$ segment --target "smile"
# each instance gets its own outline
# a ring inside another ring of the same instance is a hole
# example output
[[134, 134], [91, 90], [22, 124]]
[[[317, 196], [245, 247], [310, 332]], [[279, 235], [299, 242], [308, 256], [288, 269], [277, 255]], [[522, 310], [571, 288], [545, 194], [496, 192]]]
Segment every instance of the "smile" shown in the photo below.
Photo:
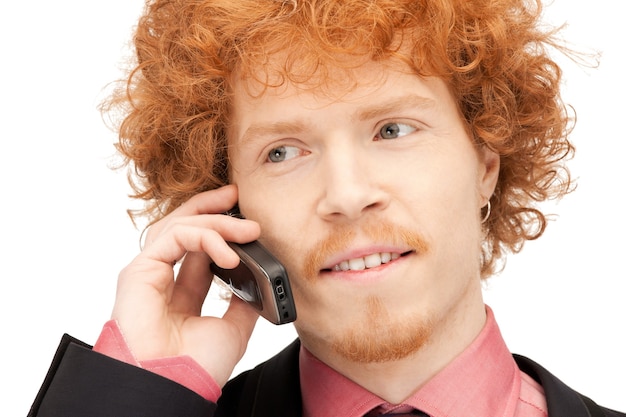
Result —
[[383, 264], [385, 264], [397, 259], [411, 252], [401, 253], [382, 252], [380, 253], [376, 253], [365, 256], [342, 261], [330, 269], [333, 271], [360, 271], [377, 267]]

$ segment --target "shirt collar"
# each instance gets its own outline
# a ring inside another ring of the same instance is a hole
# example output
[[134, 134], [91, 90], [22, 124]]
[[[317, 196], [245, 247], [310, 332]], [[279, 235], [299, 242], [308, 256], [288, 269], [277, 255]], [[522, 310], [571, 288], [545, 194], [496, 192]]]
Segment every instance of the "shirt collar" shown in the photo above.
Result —
[[[475, 416], [496, 415], [504, 417], [513, 416], [520, 390], [520, 372], [503, 339], [491, 309], [486, 305], [487, 317], [486, 324], [474, 341], [456, 358], [403, 403], [418, 408], [432, 417], [447, 416]], [[373, 408], [386, 403], [382, 399], [350, 380], [320, 361], [303, 347], [300, 353], [300, 374], [304, 413], [305, 417], [325, 417], [333, 415], [350, 416], [361, 416]]]

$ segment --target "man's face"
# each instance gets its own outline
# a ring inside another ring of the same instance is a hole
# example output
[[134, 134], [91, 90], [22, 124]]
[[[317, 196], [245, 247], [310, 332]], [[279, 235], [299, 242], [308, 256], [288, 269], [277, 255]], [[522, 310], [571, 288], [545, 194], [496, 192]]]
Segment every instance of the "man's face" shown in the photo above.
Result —
[[439, 79], [417, 77], [403, 63], [371, 63], [357, 71], [358, 88], [330, 95], [287, 84], [255, 95], [254, 85], [237, 84], [234, 91], [232, 128], [229, 133], [232, 179], [239, 187], [239, 207], [246, 217], [261, 223], [261, 241], [285, 264], [290, 277], [299, 316], [295, 324], [304, 345], [320, 357], [333, 355], [357, 362], [383, 362], [406, 357], [425, 344], [449, 337], [463, 324], [464, 316], [483, 306], [480, 291], [480, 208], [486, 204], [497, 181], [498, 159], [491, 151], [474, 149], [449, 88]]

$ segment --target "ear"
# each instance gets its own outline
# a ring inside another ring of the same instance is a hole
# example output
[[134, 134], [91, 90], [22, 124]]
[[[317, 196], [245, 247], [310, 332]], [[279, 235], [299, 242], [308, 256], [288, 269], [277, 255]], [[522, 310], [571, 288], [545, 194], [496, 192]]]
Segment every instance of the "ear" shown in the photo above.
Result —
[[480, 166], [478, 180], [478, 189], [481, 200], [481, 207], [487, 204], [493, 193], [498, 182], [500, 166], [500, 156], [495, 152], [486, 146], [482, 146], [478, 151], [479, 160]]

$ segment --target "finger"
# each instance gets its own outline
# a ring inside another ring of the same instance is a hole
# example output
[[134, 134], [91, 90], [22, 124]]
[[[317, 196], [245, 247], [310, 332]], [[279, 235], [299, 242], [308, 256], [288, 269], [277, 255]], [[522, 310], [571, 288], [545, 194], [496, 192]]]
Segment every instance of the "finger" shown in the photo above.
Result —
[[230, 184], [217, 189], [199, 193], [195, 195], [175, 210], [173, 211], [178, 215], [186, 215], [209, 214], [223, 213], [231, 208], [236, 204], [238, 197], [237, 186]]
[[[202, 344], [194, 343], [189, 346], [190, 356], [194, 357], [222, 388], [232, 373], [233, 369], [244, 354], [256, 323], [259, 316], [251, 307], [237, 297], [232, 297], [229, 307], [221, 319], [210, 317], [193, 318], [187, 322], [201, 323], [207, 325], [198, 327], [207, 342]], [[214, 332], [219, 328], [219, 335]], [[216, 362], [215, 358], [222, 358]]]
[[248, 343], [247, 342], [251, 336], [259, 316], [259, 315], [255, 309], [234, 295], [231, 299], [229, 306], [224, 315], [223, 320], [228, 321], [235, 324], [240, 333], [243, 351], [241, 353], [242, 356]]
[[221, 214], [233, 207], [237, 201], [237, 189], [235, 185], [228, 185], [217, 189], [204, 192], [197, 194], [177, 208], [171, 213], [148, 228], [145, 234], [145, 243], [143, 247], [147, 246], [173, 221], [180, 217], [189, 216], [195, 216], [201, 214]]
[[174, 287], [174, 292], [172, 298], [172, 308], [176, 311], [184, 314], [197, 316], [201, 314], [202, 306], [210, 288], [213, 279], [213, 275], [209, 268], [210, 258], [205, 253], [199, 252], [191, 252], [186, 255], [184, 261], [181, 266]]
[[235, 267], [238, 263], [238, 256], [227, 244], [222, 236], [214, 230], [210, 229], [202, 229], [194, 226], [180, 225], [175, 228], [167, 235], [156, 240], [142, 252], [136, 258], [137, 263], [152, 262], [157, 262], [172, 266], [182, 259], [187, 253], [194, 252], [202, 252], [208, 255], [212, 259], [219, 260], [219, 262], [229, 268]]
[[243, 243], [257, 239], [260, 234], [260, 226], [255, 222], [222, 215], [202, 215], [193, 217], [178, 219], [170, 224], [165, 230], [146, 247], [140, 255], [141, 257], [171, 264], [178, 262], [187, 252], [203, 252], [207, 254], [220, 266], [227, 268], [235, 268], [238, 263], [238, 257], [226, 243], [228, 241]]
[[214, 230], [224, 237], [224, 240], [242, 243], [244, 243], [257, 238], [260, 233], [260, 226], [254, 221], [221, 214], [205, 214], [203, 215], [183, 216], [170, 219], [153, 241], [166, 234], [177, 227], [188, 226]]
[[206, 214], [200, 215], [171, 217], [158, 223], [150, 231], [143, 249], [144, 250], [150, 247], [159, 239], [178, 228], [191, 226], [203, 229], [211, 229], [223, 236], [225, 240], [241, 243], [248, 242], [257, 238], [260, 234], [260, 229], [258, 224], [253, 221], [220, 214]]

